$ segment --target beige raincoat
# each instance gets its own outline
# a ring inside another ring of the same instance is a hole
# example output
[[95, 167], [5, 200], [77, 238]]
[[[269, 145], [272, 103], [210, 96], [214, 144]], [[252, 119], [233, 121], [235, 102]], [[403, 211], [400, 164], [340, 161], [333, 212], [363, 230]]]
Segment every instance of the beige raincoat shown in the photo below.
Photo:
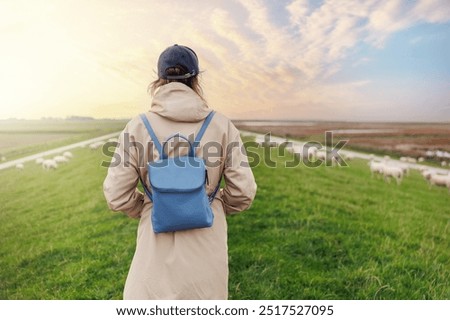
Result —
[[[146, 187], [150, 186], [145, 163], [159, 158], [159, 154], [150, 142], [150, 137], [144, 125], [139, 117], [133, 118], [126, 126], [120, 136], [118, 146], [104, 183], [104, 193], [109, 207], [115, 211], [123, 211], [131, 217], [140, 219], [137, 235], [137, 243], [136, 248], [124, 289], [124, 299], [226, 299], [228, 295], [228, 263], [226, 214], [239, 212], [249, 208], [255, 196], [256, 184], [245, 154], [242, 150], [242, 142], [238, 131], [229, 119], [216, 112], [197, 149], [197, 156], [207, 157], [209, 183], [207, 189], [208, 194], [214, 191], [222, 173], [226, 186], [219, 191], [212, 205], [214, 216], [214, 223], [211, 228], [155, 234], [152, 229], [150, 214], [152, 205], [149, 199], [136, 189], [140, 178], [145, 181]], [[196, 133], [211, 110], [196, 93], [187, 86], [176, 81], [160, 87], [153, 100], [151, 110], [146, 114], [161, 144], [173, 133], [180, 133], [186, 136]], [[186, 150], [175, 145], [168, 150], [169, 156], [173, 156], [175, 150]], [[208, 150], [204, 150], [207, 143], [214, 142]]]

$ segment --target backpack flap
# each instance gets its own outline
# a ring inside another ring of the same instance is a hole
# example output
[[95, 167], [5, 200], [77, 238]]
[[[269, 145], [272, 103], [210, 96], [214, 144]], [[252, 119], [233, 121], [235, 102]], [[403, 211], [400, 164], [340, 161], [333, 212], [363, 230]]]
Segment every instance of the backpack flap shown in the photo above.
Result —
[[190, 192], [204, 187], [206, 179], [206, 167], [202, 158], [184, 156], [182, 157], [168, 158], [159, 160], [148, 164], [148, 170], [150, 181], [152, 188], [160, 192]]

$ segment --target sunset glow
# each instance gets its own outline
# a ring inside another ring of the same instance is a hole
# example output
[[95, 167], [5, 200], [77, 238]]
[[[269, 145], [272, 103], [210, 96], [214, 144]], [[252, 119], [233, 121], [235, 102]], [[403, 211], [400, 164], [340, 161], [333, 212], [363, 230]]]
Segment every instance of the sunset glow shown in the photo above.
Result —
[[74, 115], [111, 118], [131, 117], [148, 109], [151, 98], [147, 92], [147, 86], [155, 77], [156, 61], [161, 51], [176, 42], [194, 48], [199, 57], [205, 94], [211, 107], [235, 119], [301, 119], [411, 121], [450, 121], [450, 4], [449, 0], [385, 1], [292, 0], [278, 1], [259, 0], [241, 1], [197, 1], [193, 2], [140, 0], [134, 1], [85, 0], [71, 1], [36, 0], [32, 1], [0, 1], [0, 119], [11, 118], [64, 117]]

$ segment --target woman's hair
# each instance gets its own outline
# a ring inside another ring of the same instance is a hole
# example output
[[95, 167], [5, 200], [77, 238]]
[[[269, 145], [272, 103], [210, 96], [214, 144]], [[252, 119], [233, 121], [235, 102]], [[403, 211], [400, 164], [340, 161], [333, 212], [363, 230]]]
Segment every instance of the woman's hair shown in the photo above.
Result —
[[[171, 80], [159, 78], [151, 83], [148, 88], [148, 91], [153, 97], [158, 88], [171, 82], [180, 82], [186, 85], [199, 95], [201, 99], [205, 101], [203, 95], [203, 91], [200, 84], [198, 75], [185, 79], [175, 80]], [[183, 66], [179, 66], [168, 68], [165, 73], [170, 76], [183, 75], [187, 73], [187, 70]]]

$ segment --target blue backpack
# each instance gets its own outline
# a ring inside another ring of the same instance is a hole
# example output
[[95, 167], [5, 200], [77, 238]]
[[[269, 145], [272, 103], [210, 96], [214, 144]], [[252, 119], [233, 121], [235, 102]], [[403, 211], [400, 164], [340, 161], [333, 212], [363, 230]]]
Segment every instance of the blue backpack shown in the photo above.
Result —
[[[214, 216], [210, 205], [219, 189], [220, 181], [212, 194], [207, 196], [205, 183], [209, 183], [204, 159], [195, 156], [195, 149], [199, 143], [214, 114], [213, 110], [205, 119], [193, 143], [180, 134], [175, 134], [169, 137], [161, 146], [145, 114], [140, 115], [160, 156], [159, 160], [154, 161], [147, 164], [150, 183], [152, 188], [152, 193], [141, 180], [146, 194], [153, 203], [153, 209], [151, 217], [154, 232], [158, 233], [212, 227]], [[188, 155], [169, 158], [164, 149], [168, 141], [175, 137], [181, 138], [189, 143], [189, 150]]]

